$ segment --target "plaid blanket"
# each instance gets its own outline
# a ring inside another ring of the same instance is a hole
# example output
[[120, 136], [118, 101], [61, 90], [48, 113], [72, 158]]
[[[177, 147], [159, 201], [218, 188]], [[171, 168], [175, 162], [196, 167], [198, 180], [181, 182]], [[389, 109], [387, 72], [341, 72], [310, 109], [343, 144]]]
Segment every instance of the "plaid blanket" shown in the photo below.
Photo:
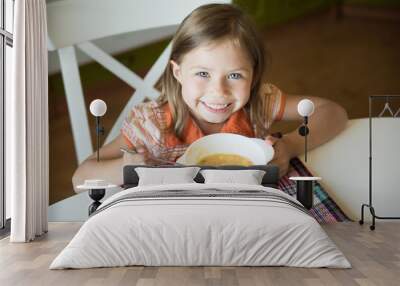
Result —
[[[315, 182], [313, 190], [314, 194], [314, 207], [310, 210], [310, 214], [320, 223], [331, 223], [340, 222], [351, 221], [346, 215], [327, 193], [318, 182]], [[289, 180], [289, 177], [294, 176], [314, 176], [311, 173], [298, 158], [293, 158], [290, 162], [289, 172], [279, 180], [278, 185], [279, 189], [290, 195], [295, 196], [296, 194], [296, 182]]]

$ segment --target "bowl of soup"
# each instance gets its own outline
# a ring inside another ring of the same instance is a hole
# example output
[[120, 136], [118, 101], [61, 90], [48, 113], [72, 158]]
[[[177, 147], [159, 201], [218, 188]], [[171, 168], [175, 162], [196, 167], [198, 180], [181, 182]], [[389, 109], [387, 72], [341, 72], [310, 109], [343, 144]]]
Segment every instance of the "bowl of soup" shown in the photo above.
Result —
[[207, 165], [211, 166], [232, 165], [248, 166], [255, 165], [264, 165], [271, 161], [274, 155], [274, 150], [272, 146], [261, 139], [255, 138], [251, 138], [240, 135], [229, 133], [218, 133], [216, 134], [208, 135], [201, 138], [192, 143], [181, 157], [176, 162], [187, 165]]

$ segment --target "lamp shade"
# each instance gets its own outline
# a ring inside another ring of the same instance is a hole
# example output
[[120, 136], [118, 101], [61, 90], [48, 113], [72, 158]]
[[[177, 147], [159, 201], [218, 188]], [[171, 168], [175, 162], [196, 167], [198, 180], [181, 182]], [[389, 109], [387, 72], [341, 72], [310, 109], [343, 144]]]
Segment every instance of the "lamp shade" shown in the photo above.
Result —
[[297, 109], [299, 114], [303, 117], [307, 117], [311, 115], [314, 111], [314, 105], [312, 101], [308, 99], [302, 99], [298, 104]]
[[92, 101], [90, 105], [90, 110], [91, 114], [97, 117], [101, 117], [102, 116], [106, 113], [107, 107], [106, 103], [102, 100], [100, 99], [96, 99]]

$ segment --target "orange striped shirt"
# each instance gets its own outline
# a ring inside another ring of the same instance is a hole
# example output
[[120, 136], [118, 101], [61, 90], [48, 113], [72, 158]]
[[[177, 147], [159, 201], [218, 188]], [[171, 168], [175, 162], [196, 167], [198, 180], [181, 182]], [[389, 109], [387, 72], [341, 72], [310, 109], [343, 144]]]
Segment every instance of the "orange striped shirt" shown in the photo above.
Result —
[[[149, 101], [134, 106], [123, 123], [121, 131], [129, 147], [140, 153], [150, 152], [152, 156], [167, 160], [174, 161], [180, 157], [191, 143], [204, 136], [204, 134], [190, 115], [183, 130], [183, 139], [178, 138], [173, 131], [164, 131], [166, 127], [172, 126], [172, 118], [168, 104], [161, 105], [155, 101]], [[266, 128], [269, 129], [273, 122], [281, 119], [283, 115], [285, 106], [285, 96], [276, 86], [267, 83], [263, 85], [261, 91], [264, 96], [269, 96], [268, 105], [266, 108]], [[224, 124], [220, 132], [240, 134], [249, 137], [258, 137], [255, 133], [254, 127], [251, 123], [246, 111], [243, 108], [232, 114]]]

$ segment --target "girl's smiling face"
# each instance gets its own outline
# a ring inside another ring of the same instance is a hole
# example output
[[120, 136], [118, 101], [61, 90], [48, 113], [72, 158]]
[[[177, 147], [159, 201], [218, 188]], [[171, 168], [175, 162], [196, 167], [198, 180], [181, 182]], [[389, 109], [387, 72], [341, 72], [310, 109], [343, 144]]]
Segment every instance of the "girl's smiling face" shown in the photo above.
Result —
[[248, 56], [238, 45], [229, 40], [225, 40], [218, 42], [200, 46], [192, 50], [184, 56], [179, 66], [176, 62], [171, 61], [174, 77], [181, 83], [183, 100], [189, 108], [194, 117], [199, 121], [204, 121], [210, 123], [223, 123], [235, 112], [242, 108], [249, 100], [252, 83], [253, 73], [253, 68]]

